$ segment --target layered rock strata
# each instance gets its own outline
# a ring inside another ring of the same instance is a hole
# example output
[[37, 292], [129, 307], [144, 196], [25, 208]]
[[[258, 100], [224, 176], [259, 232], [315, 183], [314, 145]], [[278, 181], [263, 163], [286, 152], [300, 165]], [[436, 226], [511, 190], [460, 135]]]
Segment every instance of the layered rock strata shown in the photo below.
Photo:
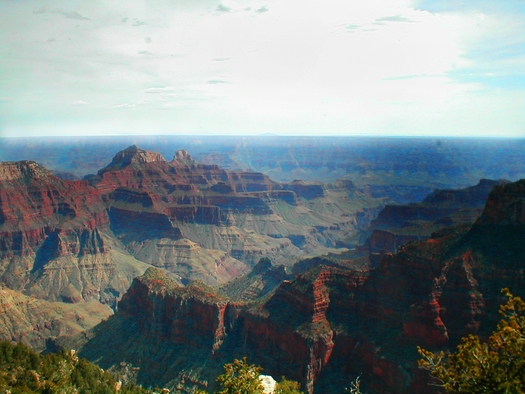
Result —
[[[445, 228], [424, 241], [406, 244], [395, 254], [383, 254], [374, 270], [360, 272], [339, 267], [317, 267], [291, 280], [284, 280], [276, 290], [259, 301], [245, 304], [234, 303], [200, 286], [184, 289], [164, 284], [163, 276], [149, 274], [136, 282], [124, 298], [124, 309], [108, 322], [125, 319], [127, 325], [138, 327], [143, 336], [156, 340], [149, 360], [132, 358], [136, 351], [129, 342], [119, 348], [126, 360], [140, 363], [140, 367], [150, 370], [152, 364], [169, 356], [169, 365], [161, 383], [183, 385], [181, 376], [189, 375], [180, 362], [190, 354], [198, 355], [191, 361], [193, 381], [199, 381], [200, 387], [213, 386], [211, 371], [218, 371], [223, 363], [244, 355], [274, 376], [284, 375], [301, 382], [306, 392], [336, 392], [360, 374], [366, 392], [385, 393], [432, 393], [440, 390], [429, 384], [429, 376], [417, 368], [417, 344], [431, 350], [452, 349], [463, 336], [472, 333], [485, 337], [494, 329], [498, 320], [498, 307], [503, 301], [499, 289], [508, 286], [515, 295], [525, 296], [525, 254], [520, 240], [524, 236], [525, 180], [497, 187], [490, 195], [482, 215], [474, 224]], [[96, 333], [84, 348], [87, 356], [100, 359], [110, 365], [117, 355], [108, 356]], [[186, 344], [184, 337], [197, 332], [202, 340], [193, 338]], [[200, 321], [204, 322], [200, 328], [193, 324]], [[104, 336], [112, 335], [105, 327]]]
[[387, 205], [380, 211], [375, 219], [371, 221], [370, 226], [359, 234], [359, 239], [367, 238], [362, 249], [369, 253], [388, 252], [395, 252], [399, 246], [410, 241], [418, 241], [428, 238], [434, 232], [446, 227], [467, 223], [472, 224], [481, 214], [488, 196], [492, 189], [498, 185], [504, 185], [510, 182], [503, 180], [493, 181], [495, 180], [482, 179], [476, 186], [460, 189], [439, 189], [428, 195], [422, 202], [403, 205]]

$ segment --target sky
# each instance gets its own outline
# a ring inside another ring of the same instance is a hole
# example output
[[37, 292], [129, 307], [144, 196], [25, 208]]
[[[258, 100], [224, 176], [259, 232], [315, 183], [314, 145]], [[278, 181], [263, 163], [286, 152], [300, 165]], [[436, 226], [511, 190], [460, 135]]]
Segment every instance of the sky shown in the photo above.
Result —
[[418, 1], [402, 0], [299, 0], [80, 0], [74, 1], [0, 0], [0, 137], [68, 135], [191, 134], [245, 135], [266, 133], [294, 135], [423, 136], [525, 137], [525, 2], [521, 0]]

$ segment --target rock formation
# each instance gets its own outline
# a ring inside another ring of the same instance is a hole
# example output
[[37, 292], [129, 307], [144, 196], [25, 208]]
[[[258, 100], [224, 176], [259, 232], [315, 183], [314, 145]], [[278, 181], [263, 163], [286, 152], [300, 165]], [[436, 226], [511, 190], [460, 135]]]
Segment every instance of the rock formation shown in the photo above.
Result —
[[[172, 161], [168, 161], [160, 154], [131, 146], [115, 155], [110, 164], [82, 180], [64, 180], [33, 161], [0, 162], [0, 283], [9, 288], [46, 301], [73, 303], [97, 301], [115, 308], [116, 303], [129, 287], [133, 278], [152, 266], [165, 269], [177, 282], [187, 284], [197, 279], [211, 285], [221, 284], [246, 273], [265, 255], [281, 263], [291, 264], [296, 257], [314, 251], [331, 250], [340, 235], [355, 232], [358, 212], [368, 206], [362, 203], [359, 193], [344, 187], [331, 187], [297, 181], [291, 184], [276, 183], [261, 173], [242, 171], [226, 171], [215, 165], [198, 164], [186, 150], [177, 151]], [[382, 202], [376, 199], [368, 204], [373, 207]], [[4, 332], [4, 337], [17, 337]]]
[[[463, 336], [473, 332], [485, 338], [499, 319], [497, 309], [503, 300], [499, 290], [508, 286], [514, 294], [525, 296], [525, 255], [521, 242], [525, 233], [525, 180], [496, 187], [490, 195], [482, 214], [475, 224], [450, 227], [433, 234], [428, 240], [406, 244], [395, 254], [383, 254], [375, 270], [357, 271], [340, 267], [319, 266], [290, 280], [283, 281], [276, 290], [258, 301], [242, 304], [231, 301], [199, 284], [182, 289], [158, 271], [150, 271], [135, 282], [123, 300], [122, 309], [106, 323], [92, 332], [81, 354], [101, 361], [106, 367], [116, 363], [120, 357], [145, 370], [142, 379], [172, 386], [213, 387], [213, 377], [224, 363], [235, 357], [248, 356], [249, 361], [260, 365], [272, 376], [283, 375], [300, 381], [307, 392], [338, 392], [356, 376], [361, 374], [365, 391], [380, 393], [433, 393], [436, 387], [429, 386], [428, 375], [416, 367], [416, 344], [433, 350], [453, 348]], [[148, 339], [148, 358], [136, 356], [147, 351], [124, 338], [116, 341], [116, 350], [108, 351], [105, 344], [125, 327], [134, 327], [134, 333]], [[152, 372], [162, 363], [161, 372]]]
[[[290, 184], [280, 184], [259, 173], [240, 171], [226, 171], [215, 165], [198, 164], [185, 150], [176, 152], [173, 160], [168, 162], [160, 155], [132, 146], [116, 155], [110, 164], [94, 175], [87, 177], [89, 184], [105, 196], [109, 210], [110, 228], [131, 254], [141, 260], [174, 273], [184, 281], [201, 280], [212, 285], [223, 283], [245, 273], [262, 257], [266, 256], [281, 262], [291, 261], [295, 256], [335, 246], [337, 236], [355, 231], [357, 225], [356, 214], [364, 206], [355, 204], [360, 197], [358, 192], [341, 186], [329, 187], [297, 181]], [[378, 205], [381, 201], [370, 201], [371, 206]]]
[[426, 239], [433, 233], [445, 227], [467, 223], [473, 223], [481, 214], [488, 196], [494, 186], [506, 184], [510, 182], [503, 180], [496, 181], [483, 179], [475, 186], [461, 189], [438, 189], [427, 196], [422, 202], [403, 205], [386, 205], [371, 222], [368, 228], [360, 232], [354, 239], [365, 241], [362, 250], [367, 253], [390, 252], [395, 252], [398, 247], [408, 242]]
[[[481, 212], [482, 195], [492, 186], [487, 180], [465, 191], [437, 191], [419, 205], [385, 209], [376, 222], [393, 222], [405, 229], [428, 221], [432, 230], [427, 239], [398, 246], [397, 252], [376, 256], [373, 267], [324, 258], [304, 260], [290, 273], [291, 261], [312, 254], [318, 255], [331, 251], [340, 239], [354, 235], [382, 204], [384, 200], [370, 200], [349, 180], [325, 185], [295, 181], [289, 184], [275, 182], [261, 173], [224, 170], [215, 165], [198, 164], [186, 151], [178, 151], [170, 162], [161, 155], [133, 146], [117, 154], [109, 165], [84, 180], [62, 180], [33, 161], [0, 163], [0, 276], [3, 312], [0, 335], [9, 340], [22, 340], [40, 349], [51, 344], [65, 344], [81, 350], [81, 355], [99, 361], [104, 368], [133, 363], [139, 381], [148, 385], [164, 385], [174, 388], [211, 388], [224, 363], [245, 355], [272, 375], [299, 380], [306, 392], [336, 392], [361, 373], [366, 392], [427, 393], [434, 390], [427, 385], [428, 377], [415, 366], [417, 344], [434, 350], [451, 348], [468, 332], [485, 336], [495, 327], [501, 287], [509, 287], [514, 294], [524, 296], [525, 276], [523, 241], [525, 234], [525, 180], [495, 186]], [[394, 232], [393, 240], [383, 235], [372, 242], [382, 249], [401, 241]], [[244, 274], [249, 274], [222, 287], [229, 298], [208, 286], [225, 283]], [[107, 320], [75, 338], [70, 336], [90, 327], [106, 316]], [[472, 224], [476, 208], [482, 215]], [[458, 216], [458, 208], [470, 210]]]
[[108, 240], [109, 218], [106, 205], [100, 192], [83, 181], [63, 181], [34, 161], [0, 163], [0, 281], [10, 288], [50, 301], [77, 302], [81, 300], [95, 300], [110, 304], [129, 287], [132, 277], [143, 271], [137, 261], [136, 267], [120, 270], [117, 266], [124, 262], [113, 251]]
[[49, 338], [65, 336], [72, 336], [92, 327], [97, 324], [103, 319], [108, 318], [112, 313], [110, 308], [95, 301], [86, 302], [75, 305], [58, 302], [49, 302], [30, 296], [26, 296], [18, 292], [2, 286], [0, 290], [0, 323], [2, 339], [14, 342], [22, 342], [39, 351], [45, 349]]

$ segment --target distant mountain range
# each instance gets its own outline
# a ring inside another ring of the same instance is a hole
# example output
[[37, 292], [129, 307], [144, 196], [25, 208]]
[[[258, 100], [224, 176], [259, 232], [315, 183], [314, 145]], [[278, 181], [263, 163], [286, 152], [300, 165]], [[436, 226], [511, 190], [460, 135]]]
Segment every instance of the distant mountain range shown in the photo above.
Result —
[[405, 138], [360, 137], [292, 137], [263, 135], [265, 136], [122, 136], [92, 137], [4, 138], [0, 139], [0, 161], [33, 160], [53, 171], [67, 172], [81, 178], [88, 174], [93, 174], [108, 164], [115, 153], [133, 144], [169, 157], [176, 151], [186, 149], [199, 163], [216, 165], [227, 170], [246, 170], [264, 173], [275, 181], [288, 182], [298, 179], [328, 183], [343, 179], [350, 180], [361, 190], [373, 197], [390, 197], [393, 203], [407, 203], [420, 201], [435, 189], [462, 188], [474, 185], [481, 179], [505, 179], [514, 181], [525, 177], [525, 161], [522, 156], [525, 149], [525, 139]]

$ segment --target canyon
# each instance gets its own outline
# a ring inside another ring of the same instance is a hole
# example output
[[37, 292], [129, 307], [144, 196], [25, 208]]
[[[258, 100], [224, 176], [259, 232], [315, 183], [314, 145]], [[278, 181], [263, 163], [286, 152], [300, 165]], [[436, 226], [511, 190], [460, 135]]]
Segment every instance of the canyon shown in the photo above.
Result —
[[[380, 206], [382, 199], [369, 199], [353, 189], [348, 182], [328, 185], [298, 181], [287, 183], [274, 182], [261, 173], [245, 171], [226, 171], [215, 165], [198, 164], [184, 149], [176, 152], [170, 162], [157, 153], [131, 146], [116, 154], [109, 165], [82, 180], [64, 180], [34, 161], [4, 162], [0, 164], [0, 283], [6, 290], [13, 290], [26, 297], [33, 297], [43, 303], [59, 302], [77, 304], [93, 301], [107, 307], [98, 317], [107, 317], [135, 278], [152, 266], [163, 269], [180, 285], [200, 280], [209, 285], [221, 285], [248, 272], [263, 257], [268, 257], [280, 264], [292, 265], [296, 258], [315, 252], [334, 250], [336, 240], [344, 234], [351, 234], [365, 222], [366, 212]], [[20, 330], [5, 328], [2, 337], [19, 341], [27, 328], [21, 324]], [[42, 349], [45, 341], [39, 340], [37, 348]], [[36, 325], [50, 322], [37, 320]]]
[[[220, 373], [220, 366], [233, 357], [247, 355], [250, 361], [263, 366], [266, 373], [276, 376], [284, 375], [301, 382], [305, 392], [341, 392], [351, 379], [360, 375], [366, 392], [413, 393], [440, 392], [430, 382], [428, 375], [417, 367], [417, 345], [433, 350], [453, 348], [463, 336], [473, 333], [485, 338], [498, 322], [498, 307], [504, 300], [499, 290], [505, 286], [522, 297], [525, 282], [524, 251], [516, 241], [525, 235], [525, 181], [496, 186], [491, 193], [481, 216], [475, 223], [445, 228], [435, 233], [427, 240], [405, 244], [395, 253], [382, 253], [376, 269], [359, 270], [323, 265], [281, 282], [273, 292], [254, 301], [236, 302], [200, 282], [184, 288], [172, 281], [161, 270], [150, 268], [143, 276], [136, 278], [119, 305], [119, 311], [76, 344], [82, 355], [110, 367], [122, 359], [140, 368], [139, 377], [146, 383], [158, 382], [185, 392], [214, 387], [213, 377]], [[110, 340], [114, 350], [106, 349]], [[269, 269], [267, 260], [262, 265]], [[495, 233], [506, 236], [493, 237]], [[141, 338], [140, 345], [134, 338]]]
[[[447, 227], [468, 223], [473, 223], [481, 214], [489, 194], [494, 186], [509, 183], [505, 180], [494, 181], [496, 180], [481, 179], [477, 185], [460, 189], [438, 189], [431, 193], [420, 202], [398, 205], [388, 204], [380, 211], [375, 219], [371, 221], [370, 225], [349, 240], [349, 245], [353, 242], [361, 247], [365, 253], [395, 252], [398, 247], [408, 242], [426, 239], [433, 233]], [[344, 240], [339, 242], [344, 245]]]
[[[334, 179], [343, 166], [334, 167], [326, 177], [329, 182], [272, 180], [268, 175], [230, 163], [230, 169], [198, 161], [184, 149], [175, 150], [170, 161], [161, 154], [132, 145], [114, 155], [110, 163], [82, 179], [63, 173], [54, 173], [32, 160], [0, 162], [0, 303], [3, 310], [0, 337], [15, 342], [21, 341], [38, 350], [54, 350], [66, 346], [115, 373], [131, 367], [138, 383], [191, 393], [196, 389], [212, 390], [224, 364], [242, 356], [263, 367], [266, 374], [298, 380], [306, 393], [341, 392], [358, 375], [367, 393], [430, 393], [440, 391], [428, 385], [429, 375], [416, 367], [417, 345], [433, 350], [452, 349], [465, 334], [474, 333], [486, 338], [498, 320], [497, 307], [504, 301], [498, 290], [508, 286], [515, 295], [524, 296], [525, 273], [522, 240], [525, 233], [525, 181], [494, 181], [483, 178], [494, 173], [477, 169], [456, 178], [438, 171], [430, 183], [428, 169], [400, 180], [407, 168], [388, 162], [387, 155], [373, 164], [384, 168], [351, 170]], [[296, 168], [283, 177], [303, 172], [307, 166], [298, 155]], [[252, 156], [258, 167], [268, 165], [271, 158]], [[461, 184], [474, 174], [481, 175], [472, 186]], [[509, 178], [513, 180], [521, 170], [518, 163]], [[231, 151], [218, 162], [232, 161]], [[451, 174], [459, 167], [452, 162], [448, 163]], [[205, 161], [218, 157], [200, 154]]]

